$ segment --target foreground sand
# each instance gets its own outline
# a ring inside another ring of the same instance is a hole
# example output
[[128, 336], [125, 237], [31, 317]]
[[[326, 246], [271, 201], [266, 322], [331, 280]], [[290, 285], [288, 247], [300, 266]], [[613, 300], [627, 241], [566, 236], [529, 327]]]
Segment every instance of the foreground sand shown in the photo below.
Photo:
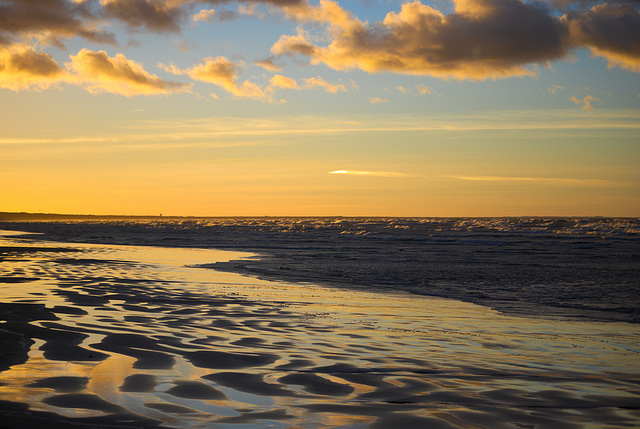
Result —
[[8, 236], [0, 241], [0, 427], [235, 427], [525, 428], [635, 427], [640, 419], [640, 326], [622, 323], [596, 323], [507, 317], [489, 309], [451, 300], [337, 290], [309, 285], [275, 283], [189, 266], [251, 255], [207, 250], [41, 243]]

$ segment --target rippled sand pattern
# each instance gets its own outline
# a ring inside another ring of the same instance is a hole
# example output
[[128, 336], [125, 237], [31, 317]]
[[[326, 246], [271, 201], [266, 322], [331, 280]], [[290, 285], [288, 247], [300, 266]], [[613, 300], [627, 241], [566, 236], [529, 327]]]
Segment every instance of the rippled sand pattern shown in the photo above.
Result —
[[0, 244], [0, 412], [6, 427], [153, 427], [412, 428], [549, 428], [634, 427], [640, 420], [640, 328], [636, 324], [575, 322], [508, 317], [483, 307], [457, 301], [397, 294], [373, 294], [297, 284], [275, 283], [188, 266], [248, 256], [233, 252], [96, 245], [64, 245], [20, 240], [19, 236], [5, 238]]

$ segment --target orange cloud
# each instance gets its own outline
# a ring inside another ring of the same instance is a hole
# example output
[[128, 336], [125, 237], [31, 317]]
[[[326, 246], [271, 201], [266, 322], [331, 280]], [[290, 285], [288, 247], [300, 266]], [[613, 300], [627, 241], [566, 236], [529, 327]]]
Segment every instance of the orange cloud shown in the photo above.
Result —
[[271, 78], [270, 83], [270, 87], [276, 88], [291, 89], [300, 89], [300, 87], [295, 79], [280, 75], [276, 75]]
[[167, 94], [188, 89], [188, 84], [166, 81], [145, 71], [143, 67], [131, 60], [126, 59], [124, 55], [118, 54], [114, 57], [109, 57], [105, 51], [93, 51], [83, 48], [76, 56], [70, 56], [71, 62], [66, 65], [71, 69], [76, 72], [77, 80], [83, 84], [90, 93], [108, 92], [127, 96], [140, 95]]
[[586, 111], [593, 111], [594, 109], [592, 102], [597, 101], [599, 102], [601, 100], [597, 97], [594, 97], [590, 95], [586, 95], [583, 99], [578, 99], [577, 97], [573, 96], [568, 99], [572, 100], [576, 105], [581, 105], [581, 108]]
[[0, 48], [0, 87], [13, 90], [28, 89], [32, 88], [41, 89], [47, 88], [65, 79], [67, 72], [59, 66], [57, 62], [47, 53], [36, 51], [27, 46], [18, 45], [14, 45], [7, 48]]
[[323, 88], [328, 92], [332, 93], [336, 93], [339, 91], [346, 92], [347, 90], [346, 86], [342, 83], [338, 84], [334, 84], [330, 83], [319, 77], [305, 78], [306, 88], [314, 88], [318, 87]]
[[247, 80], [240, 84], [237, 83], [237, 78], [239, 73], [240, 65], [229, 60], [225, 57], [222, 56], [218, 57], [206, 57], [200, 64], [181, 72], [190, 76], [191, 78], [216, 85], [238, 98], [247, 98], [261, 100], [266, 100], [268, 97], [264, 90], [257, 85]]
[[369, 102], [372, 104], [386, 103], [390, 101], [389, 100], [385, 98], [384, 99], [379, 97], [371, 97], [373, 98], [369, 98]]

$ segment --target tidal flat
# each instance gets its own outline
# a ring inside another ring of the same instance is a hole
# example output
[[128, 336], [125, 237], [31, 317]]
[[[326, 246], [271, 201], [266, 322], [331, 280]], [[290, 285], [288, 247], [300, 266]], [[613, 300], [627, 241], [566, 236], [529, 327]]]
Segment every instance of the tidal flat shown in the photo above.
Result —
[[298, 282], [273, 281], [202, 268], [201, 265], [256, 257], [252, 253], [199, 249], [49, 242], [3, 231], [0, 241], [0, 411], [3, 427], [36, 427], [297, 428], [378, 428], [401, 427], [457, 428], [573, 428], [634, 427], [640, 420], [640, 330], [639, 324], [510, 316], [469, 302], [397, 292], [369, 292]]

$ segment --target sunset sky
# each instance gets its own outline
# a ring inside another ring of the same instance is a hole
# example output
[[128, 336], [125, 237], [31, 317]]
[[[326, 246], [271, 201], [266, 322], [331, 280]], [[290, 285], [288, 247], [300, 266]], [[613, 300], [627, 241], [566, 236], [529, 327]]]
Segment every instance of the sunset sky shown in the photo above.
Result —
[[640, 216], [640, 2], [635, 0], [603, 2], [588, 0], [504, 0], [366, 1], [264, 0], [260, 1], [190, 0], [0, 0], [0, 211], [94, 214], [249, 216], [272, 215], [454, 216], [573, 215]]

